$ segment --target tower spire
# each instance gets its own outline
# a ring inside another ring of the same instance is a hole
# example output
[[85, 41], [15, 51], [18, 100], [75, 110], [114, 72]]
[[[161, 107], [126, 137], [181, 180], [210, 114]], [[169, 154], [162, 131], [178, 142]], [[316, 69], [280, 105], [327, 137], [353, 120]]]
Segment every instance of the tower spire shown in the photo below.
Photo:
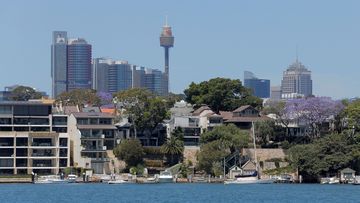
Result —
[[165, 26], [168, 27], [168, 16], [166, 14], [165, 19]]
[[298, 63], [298, 45], [296, 45], [296, 63]]

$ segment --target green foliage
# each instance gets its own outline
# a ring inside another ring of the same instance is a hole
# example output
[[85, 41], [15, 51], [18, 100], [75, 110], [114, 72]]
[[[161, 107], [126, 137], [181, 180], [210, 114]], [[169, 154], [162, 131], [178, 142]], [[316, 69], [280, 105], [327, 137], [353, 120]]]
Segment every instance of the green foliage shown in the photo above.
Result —
[[134, 166], [129, 169], [131, 170], [129, 170], [131, 174], [135, 175], [139, 175], [139, 176], [143, 175], [144, 171], [144, 166], [140, 164], [136, 165], [138, 166]]
[[285, 167], [274, 168], [276, 169], [274, 169], [264, 170], [263, 173], [269, 175], [279, 175], [293, 173], [296, 171], [289, 165]]
[[171, 166], [180, 160], [184, 150], [184, 141], [182, 140], [177, 136], [173, 133], [171, 137], [167, 139], [165, 143], [161, 146], [161, 151], [169, 157], [170, 157], [170, 161], [169, 162]]
[[204, 104], [208, 105], [212, 109], [217, 112], [222, 111], [231, 111], [243, 105], [251, 105], [255, 107], [261, 107], [262, 103], [261, 99], [251, 95], [251, 91], [243, 86], [240, 80], [233, 80], [225, 78], [213, 78], [208, 81], [204, 81], [198, 84], [193, 82], [189, 86], [184, 92], [186, 97], [186, 101], [199, 107]]
[[275, 124], [273, 120], [267, 120], [265, 121], [259, 121], [255, 122], [255, 134], [257, 139], [256, 139], [261, 145], [265, 145], [273, 138], [274, 134], [274, 132]]
[[360, 129], [360, 99], [358, 99], [350, 103], [345, 107], [344, 111], [345, 117], [349, 118], [348, 119], [348, 127], [351, 128], [354, 126], [358, 132]]
[[216, 126], [213, 130], [209, 131], [208, 131], [201, 135], [200, 141], [204, 144], [209, 143], [213, 141], [218, 141], [222, 142], [225, 148], [229, 148], [231, 152], [238, 150], [239, 152], [242, 148], [247, 147], [247, 146], [250, 140], [249, 132], [247, 131], [243, 131], [238, 128], [233, 124], [228, 124], [230, 125], [226, 125]]
[[358, 140], [357, 136], [351, 137], [345, 134], [332, 134], [316, 140], [313, 143], [305, 145], [296, 145], [292, 147], [288, 150], [288, 157], [287, 157], [291, 164], [291, 166], [298, 169], [300, 174], [310, 177], [314, 179], [329, 174], [335, 175], [340, 169], [347, 167], [357, 168], [360, 158], [360, 143]]
[[144, 147], [143, 146], [144, 152], [147, 156], [148, 155], [163, 155], [163, 153], [160, 147], [148, 146]]
[[189, 170], [188, 166], [186, 164], [182, 164], [180, 167], [179, 172], [180, 177], [183, 178], [187, 178], [188, 175], [190, 171]]
[[35, 89], [27, 86], [17, 86], [11, 93], [11, 99], [15, 101], [27, 101], [31, 99], [41, 99], [42, 97], [41, 93], [36, 91]]
[[214, 173], [213, 166], [216, 165], [216, 162], [221, 162], [223, 158], [229, 155], [230, 154], [230, 150], [228, 150], [221, 140], [216, 140], [202, 145], [199, 153], [197, 158], [198, 160], [198, 167], [200, 170], [204, 170], [206, 173], [215, 175]]
[[98, 96], [96, 92], [96, 90], [88, 89], [76, 89], [69, 92], [64, 92], [59, 95], [56, 99], [57, 104], [58, 103], [60, 102], [64, 105], [76, 105], [80, 107], [81, 108], [85, 106], [86, 105], [95, 106], [99, 106], [101, 102], [101, 100]]
[[144, 150], [139, 140], [135, 139], [131, 139], [127, 140], [123, 140], [114, 150], [114, 153], [116, 157], [125, 161], [127, 165], [128, 168], [135, 166], [142, 163], [143, 162]]
[[218, 176], [223, 175], [223, 170], [222, 163], [220, 161], [216, 161], [212, 163], [212, 165], [211, 169], [212, 173], [214, 176]]
[[127, 113], [130, 120], [134, 125], [136, 129], [143, 133], [147, 133], [151, 135], [152, 131], [156, 128], [158, 124], [162, 122], [168, 115], [166, 103], [163, 99], [152, 94], [148, 90], [137, 88], [127, 90], [123, 91], [114, 94], [115, 100], [122, 103], [124, 107], [126, 115]]

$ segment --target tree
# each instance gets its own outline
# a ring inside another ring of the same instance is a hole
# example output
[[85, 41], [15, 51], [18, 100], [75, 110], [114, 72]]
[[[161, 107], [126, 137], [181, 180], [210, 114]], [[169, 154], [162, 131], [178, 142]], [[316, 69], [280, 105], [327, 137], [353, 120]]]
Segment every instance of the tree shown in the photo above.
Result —
[[354, 126], [354, 130], [359, 131], [360, 129], [360, 99], [357, 99], [349, 103], [348, 104], [345, 108], [344, 111], [344, 117], [347, 118], [347, 126], [348, 128], [352, 128], [352, 126]]
[[125, 110], [125, 114], [127, 114], [130, 121], [133, 125], [136, 135], [138, 131], [150, 137], [157, 126], [162, 123], [164, 119], [168, 117], [168, 112], [166, 107], [166, 103], [159, 97], [157, 97], [149, 92], [150, 91], [143, 89], [135, 88], [116, 93], [114, 96], [116, 101], [120, 103]]
[[240, 80], [233, 80], [225, 78], [213, 78], [208, 81], [204, 81], [198, 84], [192, 82], [188, 88], [184, 92], [186, 97], [186, 101], [199, 107], [204, 104], [208, 105], [212, 109], [217, 112], [222, 111], [231, 111], [237, 108], [242, 105], [251, 105], [255, 107], [261, 107], [262, 103], [261, 99], [251, 95], [251, 91], [243, 86]]
[[182, 137], [181, 132], [182, 131], [175, 131], [166, 141], [161, 147], [161, 149], [162, 153], [163, 153], [170, 157], [170, 165], [176, 164], [176, 163], [180, 161], [181, 157], [179, 157], [183, 154], [184, 148], [184, 141], [180, 138]]
[[127, 139], [129, 140], [124, 140], [112, 151], [114, 151], [114, 155], [118, 158], [124, 160], [127, 165], [127, 169], [138, 165], [142, 163], [143, 161], [143, 156], [145, 155], [144, 150], [139, 140], [135, 139]]
[[96, 90], [88, 89], [76, 89], [69, 92], [64, 92], [59, 95], [56, 99], [56, 102], [60, 103], [60, 102], [64, 105], [76, 105], [80, 107], [81, 108], [87, 106], [87, 105], [92, 106], [99, 106], [101, 101], [96, 92]]
[[291, 115], [301, 121], [305, 123], [310, 127], [313, 137], [320, 137], [320, 129], [322, 124], [327, 121], [332, 120], [341, 112], [344, 107], [341, 101], [335, 101], [328, 97], [310, 97], [308, 98], [303, 98], [290, 100], [286, 103], [286, 107], [287, 113]]
[[339, 170], [348, 167], [352, 167], [359, 168], [360, 158], [360, 139], [356, 136], [353, 137], [346, 134], [333, 134], [331, 135], [325, 136], [314, 141], [310, 144], [302, 145], [296, 145], [292, 147], [288, 150], [288, 159], [293, 167], [298, 169], [299, 173], [300, 174], [308, 178], [316, 181], [319, 177], [331, 175], [336, 175]]
[[247, 147], [248, 143], [249, 143], [250, 139], [248, 131], [243, 131], [238, 128], [233, 124], [228, 124], [230, 125], [226, 125], [216, 126], [213, 130], [209, 131], [208, 131], [201, 135], [200, 140], [202, 144], [204, 144], [209, 143], [214, 141], [218, 141], [222, 142], [225, 148], [227, 148], [233, 153], [236, 151], [241, 151], [242, 148]]
[[11, 93], [11, 99], [15, 101], [27, 101], [31, 99], [41, 99], [42, 95], [41, 93], [36, 91], [34, 88], [26, 86], [17, 86]]
[[274, 121], [270, 120], [265, 120], [267, 121], [258, 121], [254, 123], [255, 125], [255, 134], [257, 138], [257, 140], [259, 140], [262, 145], [266, 145], [270, 140], [273, 137], [274, 133], [275, 124]]
[[228, 149], [221, 140], [216, 140], [202, 145], [200, 149], [200, 151], [197, 156], [198, 163], [198, 167], [200, 170], [204, 170], [207, 174], [211, 174], [215, 175], [216, 170], [218, 163], [222, 161], [224, 157], [228, 156], [230, 154], [230, 150], [228, 150]]
[[111, 93], [103, 92], [98, 92], [97, 95], [98, 96], [100, 100], [100, 104], [103, 105], [113, 105], [113, 97]]
[[275, 119], [277, 123], [283, 125], [281, 126], [285, 127], [285, 132], [286, 138], [289, 134], [289, 125], [293, 118], [290, 111], [287, 109], [286, 102], [282, 101], [270, 101], [268, 104], [268, 105], [263, 111], [264, 114], [273, 114], [275, 115]]

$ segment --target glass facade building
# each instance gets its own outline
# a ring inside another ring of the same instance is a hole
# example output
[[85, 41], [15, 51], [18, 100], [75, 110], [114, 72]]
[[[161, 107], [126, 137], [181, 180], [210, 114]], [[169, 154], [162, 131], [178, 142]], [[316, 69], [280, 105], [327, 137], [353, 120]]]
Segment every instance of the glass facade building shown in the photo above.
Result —
[[252, 72], [246, 71], [244, 73], [244, 86], [250, 89], [251, 89], [252, 92], [254, 96], [261, 98], [269, 98], [270, 96], [270, 80], [266, 79], [260, 79], [256, 78], [254, 74]]
[[91, 59], [91, 45], [89, 44], [83, 39], [78, 38], [70, 41], [67, 47], [67, 84], [68, 82], [67, 92], [76, 89], [91, 89], [92, 85], [91, 80], [92, 82]]
[[312, 95], [312, 86], [311, 71], [305, 68], [305, 67], [302, 63], [297, 60], [296, 61], [296, 62], [290, 65], [287, 70], [283, 72], [282, 87], [282, 94], [288, 95], [291, 94], [299, 94], [304, 96], [308, 96]]

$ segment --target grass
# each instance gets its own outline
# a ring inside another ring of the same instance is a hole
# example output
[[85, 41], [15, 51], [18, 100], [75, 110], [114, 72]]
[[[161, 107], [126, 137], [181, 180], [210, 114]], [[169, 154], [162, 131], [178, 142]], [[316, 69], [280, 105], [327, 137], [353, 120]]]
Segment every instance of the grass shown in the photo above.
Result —
[[23, 174], [19, 175], [21, 174], [17, 175], [2, 175], [4, 174], [0, 175], [0, 178], [15, 178], [13, 179], [18, 178], [31, 178], [31, 175], [27, 174]]

